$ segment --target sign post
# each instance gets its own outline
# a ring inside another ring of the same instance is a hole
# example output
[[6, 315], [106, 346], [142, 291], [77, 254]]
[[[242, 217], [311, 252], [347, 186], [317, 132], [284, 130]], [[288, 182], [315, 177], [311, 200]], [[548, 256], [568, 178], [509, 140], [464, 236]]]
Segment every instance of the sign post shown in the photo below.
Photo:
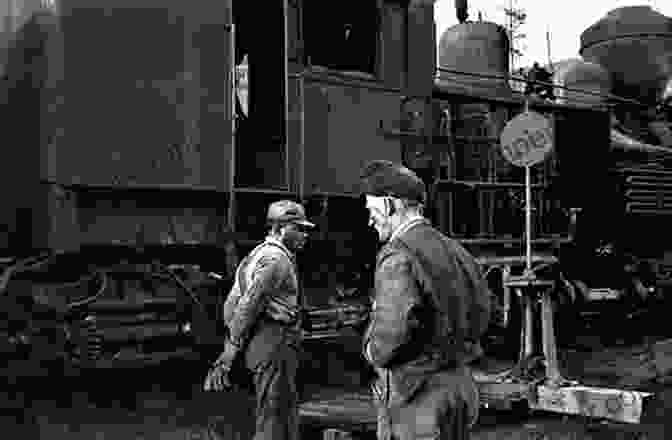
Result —
[[550, 290], [554, 285], [553, 281], [537, 279], [532, 269], [532, 199], [531, 166], [543, 162], [552, 149], [553, 138], [549, 121], [541, 114], [529, 111], [526, 104], [525, 111], [507, 123], [500, 137], [502, 153], [506, 160], [515, 166], [524, 167], [525, 171], [525, 269], [522, 276], [510, 277], [505, 281], [505, 285], [516, 290], [521, 295], [525, 311], [520, 358], [520, 362], [525, 362], [533, 356], [535, 351], [533, 314], [534, 310], [532, 304], [536, 297], [535, 293], [541, 291], [542, 307], [542, 344], [546, 366], [546, 379], [556, 384], [561, 380], [557, 361]]
[[[542, 347], [545, 364], [545, 381], [528, 383], [524, 378], [520, 383], [526, 383], [531, 387], [526, 391], [535, 398], [529, 400], [530, 408], [550, 412], [581, 415], [630, 423], [639, 423], [643, 412], [644, 402], [652, 393], [585, 386], [562, 378], [557, 359], [557, 349], [555, 341], [553, 307], [550, 292], [555, 283], [551, 280], [538, 279], [532, 269], [532, 214], [531, 167], [543, 161], [553, 148], [553, 135], [549, 121], [543, 115], [528, 110], [526, 105], [525, 111], [511, 120], [503, 130], [500, 138], [502, 154], [507, 161], [516, 166], [525, 167], [525, 190], [526, 270], [522, 276], [507, 275], [505, 286], [514, 290], [521, 296], [525, 309], [519, 362], [525, 365], [535, 354], [533, 339], [534, 327], [532, 302], [537, 300], [539, 292], [541, 299]], [[494, 393], [509, 396], [510, 383], [496, 379], [479, 383], [479, 387], [484, 387]]]
[[531, 206], [532, 202], [531, 185], [531, 167], [544, 161], [553, 148], [552, 128], [549, 122], [543, 115], [527, 110], [507, 123], [500, 137], [501, 149], [504, 158], [513, 165], [525, 168], [525, 226], [526, 248], [526, 271], [531, 271], [532, 249], [532, 237]]

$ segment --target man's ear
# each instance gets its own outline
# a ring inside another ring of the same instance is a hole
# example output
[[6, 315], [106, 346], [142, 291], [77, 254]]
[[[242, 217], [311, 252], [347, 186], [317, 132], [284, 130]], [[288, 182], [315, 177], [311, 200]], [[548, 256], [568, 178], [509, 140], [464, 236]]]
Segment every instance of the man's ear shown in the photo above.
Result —
[[385, 197], [386, 216], [390, 217], [392, 216], [398, 211], [399, 207], [397, 206], [398, 200], [391, 197]]

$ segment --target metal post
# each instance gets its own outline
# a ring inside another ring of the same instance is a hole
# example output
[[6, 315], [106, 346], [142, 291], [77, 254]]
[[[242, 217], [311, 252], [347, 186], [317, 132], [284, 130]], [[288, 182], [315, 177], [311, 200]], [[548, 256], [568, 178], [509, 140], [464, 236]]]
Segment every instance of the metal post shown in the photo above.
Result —
[[298, 192], [300, 200], [303, 204], [305, 195], [305, 94], [305, 78], [303, 74], [301, 74], [298, 79], [299, 111], [299, 122], [300, 126], [299, 131], [299, 158], [297, 168], [298, 166]]
[[532, 269], [532, 251], [531, 247], [532, 243], [531, 234], [532, 229], [531, 218], [531, 205], [532, 201], [531, 190], [531, 171], [530, 166], [525, 166], [525, 190], [526, 196], [525, 219], [526, 227], [525, 225], [526, 249], [526, 271], [529, 273]]
[[289, 145], [289, 101], [288, 97], [289, 93], [289, 74], [288, 57], [289, 45], [288, 41], [289, 37], [288, 26], [288, 0], [283, 0], [282, 7], [283, 33], [284, 42], [283, 46], [283, 69], [284, 107], [283, 111], [284, 115], [284, 139], [283, 139], [285, 150], [284, 156], [285, 166], [285, 186], [289, 191], [293, 191], [291, 180]]
[[528, 358], [533, 354], [534, 348], [533, 321], [533, 316], [532, 301], [525, 293], [523, 288], [518, 287], [514, 288], [517, 295], [521, 302], [523, 309], [523, 318], [524, 320], [521, 335], [519, 360], [523, 361]]
[[236, 117], [235, 113], [236, 103], [236, 60], [235, 29], [234, 18], [232, 10], [233, 6], [232, 1], [229, 6], [229, 48], [230, 54], [229, 58], [230, 62], [229, 69], [229, 82], [227, 85], [230, 95], [230, 108], [229, 115], [231, 119], [231, 141], [229, 169], [229, 201], [227, 221], [229, 230], [235, 233], [235, 189], [236, 167]]
[[508, 326], [509, 321], [510, 317], [511, 301], [511, 288], [506, 286], [506, 282], [510, 276], [511, 272], [511, 266], [505, 266], [502, 270], [502, 274], [503, 294], [503, 325]]
[[[531, 185], [531, 168], [528, 164], [525, 168], [525, 228], [526, 252], [526, 273], [529, 275], [532, 269], [532, 248], [531, 250], [532, 242], [532, 224], [531, 213], [532, 209], [531, 206], [532, 202]], [[525, 99], [524, 112], [529, 112], [529, 99]]]
[[552, 384], [556, 384], [560, 379], [557, 356], [557, 349], [554, 328], [553, 306], [550, 294], [550, 289], [546, 288], [542, 295], [541, 306], [542, 328], [542, 340], [544, 356], [546, 363], [546, 379]]

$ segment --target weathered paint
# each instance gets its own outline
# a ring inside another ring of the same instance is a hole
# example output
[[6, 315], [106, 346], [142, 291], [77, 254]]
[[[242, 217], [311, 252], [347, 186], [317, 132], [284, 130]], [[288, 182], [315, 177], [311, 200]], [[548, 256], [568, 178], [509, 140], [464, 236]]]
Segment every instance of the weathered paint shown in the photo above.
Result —
[[639, 423], [641, 418], [645, 399], [653, 394], [644, 392], [582, 386], [575, 386], [553, 387], [542, 385], [536, 389], [536, 400], [530, 405], [533, 409], [585, 416], [593, 418], [602, 418], [625, 423]]

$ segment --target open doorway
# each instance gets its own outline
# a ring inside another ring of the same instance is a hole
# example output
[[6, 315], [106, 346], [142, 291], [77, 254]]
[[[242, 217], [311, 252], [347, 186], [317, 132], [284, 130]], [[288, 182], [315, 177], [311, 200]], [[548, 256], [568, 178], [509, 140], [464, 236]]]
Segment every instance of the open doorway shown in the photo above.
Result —
[[238, 187], [270, 189], [287, 189], [286, 118], [286, 31], [285, 26], [286, 0], [275, 0], [264, 3], [264, 20], [259, 20], [258, 3], [250, 2], [238, 2], [234, 8], [236, 83], [235, 98], [236, 126], [236, 168], [235, 185]]

